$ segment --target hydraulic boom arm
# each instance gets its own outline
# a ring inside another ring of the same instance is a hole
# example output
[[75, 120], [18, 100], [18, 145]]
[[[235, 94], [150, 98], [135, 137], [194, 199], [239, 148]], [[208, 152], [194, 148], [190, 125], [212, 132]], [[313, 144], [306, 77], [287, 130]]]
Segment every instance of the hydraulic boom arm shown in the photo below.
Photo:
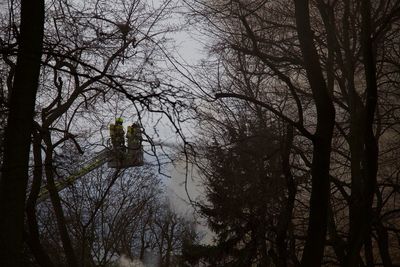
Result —
[[[143, 149], [141, 143], [141, 139], [140, 130], [135, 123], [131, 128], [130, 135], [127, 135], [128, 146], [125, 146], [123, 132], [121, 137], [122, 141], [122, 145], [105, 148], [101, 151], [93, 158], [84, 163], [80, 169], [65, 179], [57, 182], [55, 184], [57, 192], [58, 192], [73, 184], [78, 179], [108, 162], [108, 167], [120, 169], [141, 166], [143, 166]], [[37, 201], [38, 203], [43, 201], [49, 197], [49, 192], [47, 187], [45, 184], [40, 190]]]
[[[110, 156], [109, 149], [105, 148], [95, 156], [95, 157], [88, 161], [84, 163], [82, 168], [81, 168], [76, 172], [62, 181], [56, 182], [56, 189], [58, 192], [73, 184], [76, 180], [87, 174], [92, 171], [98, 168], [109, 161], [110, 161]], [[47, 188], [47, 186], [43, 186], [40, 191], [37, 202], [41, 202], [43, 201], [49, 197], [49, 192]]]

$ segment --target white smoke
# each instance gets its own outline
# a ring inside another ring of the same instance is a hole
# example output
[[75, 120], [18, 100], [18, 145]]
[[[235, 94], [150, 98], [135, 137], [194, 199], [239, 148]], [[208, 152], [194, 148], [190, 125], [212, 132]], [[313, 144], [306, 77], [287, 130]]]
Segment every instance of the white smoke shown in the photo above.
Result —
[[118, 263], [119, 267], [145, 267], [145, 265], [139, 260], [134, 259], [134, 260], [129, 259], [127, 256], [123, 255], [122, 255], [119, 260]]

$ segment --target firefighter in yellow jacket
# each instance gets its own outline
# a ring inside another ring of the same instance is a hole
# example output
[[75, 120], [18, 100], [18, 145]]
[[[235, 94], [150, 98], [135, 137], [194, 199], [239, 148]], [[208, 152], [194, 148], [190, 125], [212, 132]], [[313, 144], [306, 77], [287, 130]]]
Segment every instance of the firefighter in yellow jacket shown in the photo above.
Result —
[[138, 150], [140, 148], [141, 142], [141, 132], [140, 127], [138, 123], [134, 123], [130, 126], [128, 126], [126, 135], [128, 146], [128, 151], [134, 150]]
[[115, 120], [115, 124], [110, 124], [110, 133], [111, 141], [113, 148], [114, 149], [120, 152], [124, 152], [125, 150], [125, 142], [124, 137], [125, 133], [123, 127], [123, 120], [122, 118], [118, 118]]

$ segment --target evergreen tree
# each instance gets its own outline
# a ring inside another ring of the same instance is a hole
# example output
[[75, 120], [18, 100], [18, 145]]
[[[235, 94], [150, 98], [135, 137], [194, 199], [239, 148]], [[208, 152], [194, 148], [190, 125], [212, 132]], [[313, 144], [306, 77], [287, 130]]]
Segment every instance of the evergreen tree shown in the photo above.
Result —
[[268, 266], [271, 260], [268, 252], [272, 245], [271, 241], [275, 239], [274, 228], [277, 222], [277, 218], [283, 202], [285, 181], [282, 177], [280, 150], [278, 143], [279, 135], [275, 129], [265, 124], [265, 120], [258, 120], [254, 122], [242, 122], [236, 127], [230, 125], [225, 130], [225, 136], [229, 139], [230, 145], [224, 145], [215, 141], [214, 146], [209, 148], [207, 152], [208, 165], [205, 180], [207, 204], [201, 205], [201, 212], [207, 219], [210, 227], [216, 234], [216, 242], [215, 247], [203, 247], [204, 256], [212, 254], [220, 266], [250, 266], [255, 263], [262, 266]]

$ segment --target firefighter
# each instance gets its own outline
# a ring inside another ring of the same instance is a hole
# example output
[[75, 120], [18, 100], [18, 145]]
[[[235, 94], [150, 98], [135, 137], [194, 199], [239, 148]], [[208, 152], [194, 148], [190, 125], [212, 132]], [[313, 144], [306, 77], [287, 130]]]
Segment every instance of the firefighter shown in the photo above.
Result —
[[126, 135], [128, 146], [128, 151], [134, 150], [138, 150], [140, 148], [141, 140], [141, 132], [140, 127], [138, 123], [134, 123], [130, 126], [128, 126]]
[[125, 144], [124, 137], [125, 133], [123, 127], [123, 120], [122, 118], [118, 118], [115, 120], [115, 124], [110, 124], [110, 132], [111, 142], [113, 147], [116, 151], [123, 152], [125, 151]]

